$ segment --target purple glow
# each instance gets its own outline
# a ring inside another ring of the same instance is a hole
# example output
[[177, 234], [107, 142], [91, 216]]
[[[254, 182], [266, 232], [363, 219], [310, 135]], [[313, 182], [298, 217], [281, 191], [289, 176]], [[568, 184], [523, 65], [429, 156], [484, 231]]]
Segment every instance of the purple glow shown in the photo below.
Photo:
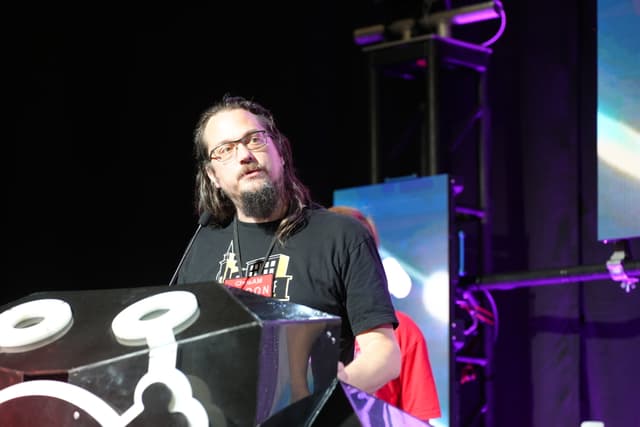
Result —
[[456, 205], [455, 210], [456, 213], [465, 214], [470, 216], [474, 216], [479, 218], [483, 218], [486, 216], [484, 211], [477, 209], [469, 208], [467, 207], [457, 206]]
[[[567, 268], [562, 270], [557, 270], [555, 275], [542, 275], [539, 277], [533, 277], [518, 279], [514, 277], [510, 280], [505, 278], [506, 280], [481, 283], [470, 286], [469, 289], [476, 290], [505, 290], [525, 287], [529, 287], [549, 285], [554, 285], [599, 280], [609, 280], [615, 283], [612, 279], [610, 272], [588, 272], [577, 274], [570, 274]], [[631, 267], [626, 275], [633, 276], [640, 275], [640, 269]]]
[[384, 41], [384, 38], [382, 34], [368, 34], [364, 35], [356, 36], [355, 41], [356, 44], [361, 46], [363, 45], [367, 45]]
[[419, 419], [388, 403], [355, 387], [345, 383], [339, 382], [344, 394], [352, 408], [356, 414], [362, 426], [376, 427], [402, 426], [407, 427], [426, 427], [430, 425], [425, 421]]
[[451, 21], [454, 24], [458, 25], [462, 25], [481, 21], [498, 18], [499, 16], [493, 8], [491, 9], [475, 11], [459, 15], [453, 17]]

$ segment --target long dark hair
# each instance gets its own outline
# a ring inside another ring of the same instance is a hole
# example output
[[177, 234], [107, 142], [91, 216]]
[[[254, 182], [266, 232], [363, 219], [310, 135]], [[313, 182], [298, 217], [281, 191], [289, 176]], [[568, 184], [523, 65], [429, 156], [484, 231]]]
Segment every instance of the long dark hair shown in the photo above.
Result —
[[195, 206], [199, 215], [207, 211], [213, 215], [210, 224], [219, 227], [223, 227], [229, 224], [236, 213], [236, 209], [231, 200], [218, 188], [212, 184], [207, 174], [210, 160], [203, 134], [207, 123], [211, 117], [222, 111], [241, 109], [245, 110], [255, 115], [271, 136], [281, 157], [284, 161], [283, 170], [283, 180], [284, 190], [281, 196], [287, 209], [286, 213], [277, 230], [276, 234], [281, 243], [305, 220], [305, 208], [311, 207], [312, 203], [309, 191], [296, 175], [293, 166], [293, 158], [289, 140], [277, 127], [272, 113], [267, 109], [256, 102], [239, 96], [232, 96], [226, 93], [220, 101], [207, 109], [202, 113], [197, 123], [194, 134], [194, 153], [197, 164], [195, 184]]

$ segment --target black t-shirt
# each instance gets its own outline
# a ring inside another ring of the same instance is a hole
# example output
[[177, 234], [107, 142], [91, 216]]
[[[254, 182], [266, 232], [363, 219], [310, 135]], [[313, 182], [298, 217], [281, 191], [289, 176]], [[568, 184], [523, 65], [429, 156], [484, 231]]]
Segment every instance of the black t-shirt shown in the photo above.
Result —
[[[307, 306], [342, 318], [341, 360], [346, 363], [353, 359], [354, 335], [387, 323], [398, 326], [385, 275], [375, 241], [369, 232], [357, 219], [320, 208], [306, 210], [306, 223], [284, 242], [284, 246], [276, 242], [268, 257], [263, 273], [271, 273], [275, 276], [271, 297]], [[259, 275], [279, 222], [253, 224], [238, 221], [238, 248], [234, 247], [234, 222], [224, 228], [204, 227], [197, 236], [189, 253], [179, 272], [177, 284], [196, 283], [216, 281], [222, 283], [227, 279]]]

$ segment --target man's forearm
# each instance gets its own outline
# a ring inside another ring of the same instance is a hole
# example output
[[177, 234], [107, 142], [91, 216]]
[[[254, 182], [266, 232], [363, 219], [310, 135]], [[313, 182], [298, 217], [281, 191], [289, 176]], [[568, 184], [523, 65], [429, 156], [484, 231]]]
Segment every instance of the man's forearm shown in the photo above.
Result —
[[365, 337], [359, 337], [360, 352], [353, 361], [338, 372], [338, 379], [364, 391], [368, 393], [373, 393], [389, 381], [395, 378], [400, 374], [401, 358], [400, 350], [393, 334], [393, 329], [389, 328], [385, 330], [382, 329], [367, 333]]

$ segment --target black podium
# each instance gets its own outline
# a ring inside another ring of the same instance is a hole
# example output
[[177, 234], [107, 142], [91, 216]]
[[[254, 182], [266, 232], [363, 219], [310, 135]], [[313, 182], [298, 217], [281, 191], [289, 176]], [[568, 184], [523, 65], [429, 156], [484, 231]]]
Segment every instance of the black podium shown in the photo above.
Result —
[[275, 414], [264, 422], [260, 427], [280, 427], [289, 426], [322, 427], [424, 427], [431, 425], [424, 421], [419, 419], [355, 387], [351, 386], [335, 379], [328, 388], [296, 402]]
[[35, 293], [0, 308], [0, 424], [15, 427], [48, 425], [65, 426], [278, 426], [365, 425], [372, 426], [403, 425], [427, 425], [380, 400], [336, 380], [341, 319], [305, 306], [264, 297], [213, 282], [171, 288], [167, 286]]
[[[153, 287], [36, 293], [0, 308], [0, 419], [8, 425], [147, 425], [153, 417], [167, 421], [166, 425], [195, 425], [206, 419], [208, 425], [246, 426], [256, 425], [301, 397], [300, 384], [312, 393], [328, 386], [335, 376], [339, 352], [340, 318], [296, 304], [270, 299], [214, 283], [175, 287]], [[32, 342], [22, 342], [21, 338], [37, 328], [43, 329]], [[176, 411], [163, 413], [153, 402]]]

